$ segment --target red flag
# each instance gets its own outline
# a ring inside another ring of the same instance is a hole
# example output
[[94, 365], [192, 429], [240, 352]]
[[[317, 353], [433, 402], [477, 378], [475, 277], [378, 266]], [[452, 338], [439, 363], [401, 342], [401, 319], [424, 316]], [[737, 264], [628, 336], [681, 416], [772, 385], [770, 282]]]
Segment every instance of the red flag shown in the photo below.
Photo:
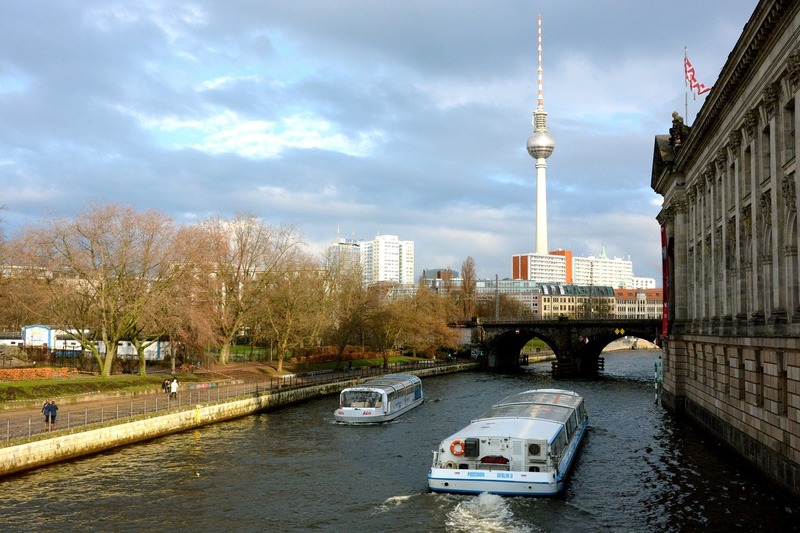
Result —
[[689, 84], [691, 91], [697, 90], [697, 95], [703, 94], [711, 90], [711, 87], [708, 87], [701, 83], [697, 81], [694, 68], [686, 55], [685, 58], [685, 70], [686, 80]]
[[670, 276], [670, 252], [668, 246], [667, 227], [662, 223], [661, 228], [662, 262], [662, 268], [663, 284], [662, 295], [663, 299], [662, 310], [662, 336], [667, 338], [669, 331], [669, 307], [670, 285], [671, 281]]

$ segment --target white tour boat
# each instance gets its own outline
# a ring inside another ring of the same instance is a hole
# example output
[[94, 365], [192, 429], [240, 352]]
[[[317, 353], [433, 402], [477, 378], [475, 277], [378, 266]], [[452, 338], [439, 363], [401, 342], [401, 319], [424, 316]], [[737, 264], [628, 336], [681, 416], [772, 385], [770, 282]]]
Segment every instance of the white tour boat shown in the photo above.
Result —
[[359, 386], [347, 388], [341, 391], [339, 406], [334, 413], [335, 421], [349, 423], [372, 423], [385, 422], [393, 419], [419, 405], [423, 402], [422, 384], [420, 378], [414, 375], [400, 374], [388, 374], [368, 381]]
[[548, 496], [558, 494], [563, 489], [565, 480], [587, 427], [588, 417], [582, 397], [571, 391], [556, 389], [537, 389], [514, 394], [495, 405], [487, 412], [464, 428], [445, 439], [433, 454], [433, 464], [428, 476], [429, 490], [436, 492], [465, 493], [488, 493], [504, 495]]

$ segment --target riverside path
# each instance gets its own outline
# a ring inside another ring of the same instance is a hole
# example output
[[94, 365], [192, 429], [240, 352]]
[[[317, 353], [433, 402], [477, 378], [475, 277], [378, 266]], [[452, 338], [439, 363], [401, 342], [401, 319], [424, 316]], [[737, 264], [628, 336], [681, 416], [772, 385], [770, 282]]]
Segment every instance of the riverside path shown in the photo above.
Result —
[[[35, 439], [49, 438], [112, 424], [120, 424], [139, 419], [194, 409], [199, 404], [222, 403], [273, 391], [284, 391], [331, 383], [359, 380], [388, 373], [413, 373], [428, 369], [462, 366], [455, 362], [424, 361], [415, 363], [392, 364], [385, 368], [381, 366], [357, 367], [350, 370], [309, 372], [270, 377], [251, 365], [245, 367], [234, 365], [204, 372], [208, 376], [207, 380], [180, 385], [176, 398], [171, 398], [160, 389], [135, 393], [109, 393], [92, 395], [43, 398], [38, 400], [4, 404], [0, 417], [0, 445], [12, 445]], [[40, 411], [45, 400], [55, 400], [59, 408], [54, 429], [48, 428]]]

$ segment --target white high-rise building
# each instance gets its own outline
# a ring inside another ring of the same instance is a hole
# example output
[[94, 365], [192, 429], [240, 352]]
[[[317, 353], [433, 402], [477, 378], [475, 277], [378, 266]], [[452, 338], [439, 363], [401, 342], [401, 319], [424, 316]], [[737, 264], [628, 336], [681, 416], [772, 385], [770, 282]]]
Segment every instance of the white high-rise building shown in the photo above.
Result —
[[360, 245], [357, 241], [350, 239], [337, 238], [337, 241], [332, 243], [328, 246], [327, 260], [329, 269], [335, 267], [346, 267], [350, 265], [358, 265], [360, 262]]
[[563, 255], [547, 254], [529, 253], [527, 254], [517, 254], [512, 257], [513, 265], [513, 279], [518, 280], [530, 280], [539, 283], [566, 283], [569, 281], [568, 274], [569, 267], [568, 258]]
[[631, 288], [633, 284], [633, 269], [631, 261], [620, 258], [607, 258], [604, 246], [602, 246], [600, 257], [573, 257], [573, 284], [580, 285], [610, 286], [614, 288]]
[[395, 235], [378, 235], [371, 241], [360, 241], [360, 255], [363, 272], [363, 280], [365, 285], [381, 282], [393, 282], [403, 285], [414, 285], [414, 241], [402, 241]]

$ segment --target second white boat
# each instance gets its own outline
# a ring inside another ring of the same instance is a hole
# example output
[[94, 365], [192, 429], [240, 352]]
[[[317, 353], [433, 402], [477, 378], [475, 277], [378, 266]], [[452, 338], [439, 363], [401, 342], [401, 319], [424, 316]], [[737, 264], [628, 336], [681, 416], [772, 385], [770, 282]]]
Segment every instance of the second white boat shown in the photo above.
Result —
[[515, 394], [496, 404], [486, 413], [462, 429], [443, 440], [434, 454], [433, 463], [428, 476], [429, 490], [436, 492], [467, 493], [489, 493], [502, 495], [549, 496], [562, 492], [566, 478], [588, 425], [588, 417], [582, 397], [571, 391], [556, 389], [538, 389]]
[[423, 402], [422, 384], [419, 377], [408, 374], [389, 374], [370, 380], [359, 386], [347, 388], [341, 391], [339, 406], [334, 413], [335, 421], [347, 423], [377, 423], [391, 420], [419, 405]]

